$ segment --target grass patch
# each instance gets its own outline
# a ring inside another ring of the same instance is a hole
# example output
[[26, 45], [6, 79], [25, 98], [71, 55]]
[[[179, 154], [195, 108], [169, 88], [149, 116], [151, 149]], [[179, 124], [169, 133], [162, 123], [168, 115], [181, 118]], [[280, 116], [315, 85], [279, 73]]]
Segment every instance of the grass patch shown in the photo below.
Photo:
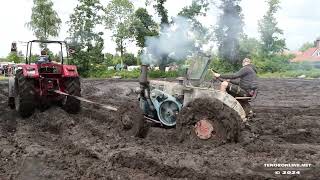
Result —
[[[262, 78], [297, 78], [300, 76], [305, 75], [307, 79], [308, 78], [320, 78], [320, 69], [317, 69], [313, 68], [315, 69], [305, 70], [292, 70], [281, 72], [277, 72], [269, 73], [271, 72], [265, 73], [259, 73], [258, 76]], [[135, 79], [139, 78], [140, 74], [140, 70], [128, 71], [123, 71], [107, 70], [101, 71], [97, 70], [99, 71], [94, 71], [90, 72], [90, 74], [89, 78], [112, 78], [116, 76], [120, 77], [124, 79]], [[176, 71], [162, 72], [158, 70], [154, 71], [149, 71], [148, 76], [148, 77], [153, 78], [175, 78], [180, 76], [183, 74], [179, 71]]]
[[2, 76], [0, 76], [0, 80], [7, 80], [9, 78]]
[[[140, 74], [140, 70], [128, 71], [122, 71], [109, 70], [105, 71], [97, 71], [91, 72], [89, 77], [92, 78], [111, 78], [117, 76], [126, 79], [135, 79], [139, 78]], [[178, 71], [162, 72], [158, 70], [155, 71], [150, 71], [148, 72], [148, 76], [151, 78], [172, 78], [180, 76]]]

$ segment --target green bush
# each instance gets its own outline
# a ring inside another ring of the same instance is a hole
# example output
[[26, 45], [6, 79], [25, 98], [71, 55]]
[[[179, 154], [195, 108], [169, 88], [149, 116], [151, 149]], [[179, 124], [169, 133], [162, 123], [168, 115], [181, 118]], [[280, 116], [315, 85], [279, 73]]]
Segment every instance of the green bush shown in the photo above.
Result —
[[136, 57], [135, 58], [134, 54], [129, 53], [125, 53], [122, 58], [123, 59], [123, 63], [129, 66], [136, 65], [137, 65], [137, 61], [138, 61]]
[[233, 64], [227, 61], [224, 61], [218, 58], [219, 57], [214, 57], [210, 65], [210, 69], [211, 68], [220, 73], [227, 73], [234, 72], [240, 69], [241, 67], [241, 65], [239, 64]]
[[172, 78], [177, 77], [179, 76], [179, 72], [178, 71], [174, 71], [162, 72], [158, 70], [154, 71], [150, 71], [148, 75], [151, 78]]
[[314, 66], [311, 64], [306, 62], [303, 62], [299, 63], [291, 63], [289, 69], [290, 70], [298, 70], [309, 71], [314, 69]]
[[[134, 79], [139, 78], [140, 74], [140, 70], [128, 71], [124, 70], [122, 71], [108, 70], [101, 68], [102, 69], [97, 69], [88, 73], [91, 74], [87, 77], [96, 78], [111, 78], [117, 76], [118, 76], [125, 79]], [[149, 71], [149, 72], [148, 76], [151, 78], [174, 78], [179, 76], [179, 72], [177, 71], [162, 72], [158, 70], [156, 71]]]
[[268, 57], [257, 56], [253, 57], [253, 63], [257, 68], [258, 72], [265, 73], [283, 72], [287, 71], [291, 69], [291, 64], [289, 60], [293, 57], [291, 56], [279, 55], [276, 55]]

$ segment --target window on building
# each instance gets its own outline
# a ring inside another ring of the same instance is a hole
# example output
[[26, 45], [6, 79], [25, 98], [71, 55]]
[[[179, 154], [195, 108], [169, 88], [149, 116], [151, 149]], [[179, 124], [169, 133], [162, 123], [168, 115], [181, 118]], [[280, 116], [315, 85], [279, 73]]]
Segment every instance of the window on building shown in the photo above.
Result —
[[316, 50], [318, 51], [314, 52], [312, 56], [318, 56], [316, 57], [320, 56], [320, 50]]

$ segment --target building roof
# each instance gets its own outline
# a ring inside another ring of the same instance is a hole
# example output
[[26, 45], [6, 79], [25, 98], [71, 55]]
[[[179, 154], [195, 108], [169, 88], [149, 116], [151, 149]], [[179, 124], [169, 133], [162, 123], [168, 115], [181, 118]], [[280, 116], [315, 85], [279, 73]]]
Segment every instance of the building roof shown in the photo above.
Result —
[[320, 54], [317, 53], [320, 52], [320, 47], [316, 48], [318, 47], [312, 47], [314, 48], [310, 48], [302, 53], [303, 54], [297, 55], [293, 60], [292, 58], [291, 62], [320, 62]]

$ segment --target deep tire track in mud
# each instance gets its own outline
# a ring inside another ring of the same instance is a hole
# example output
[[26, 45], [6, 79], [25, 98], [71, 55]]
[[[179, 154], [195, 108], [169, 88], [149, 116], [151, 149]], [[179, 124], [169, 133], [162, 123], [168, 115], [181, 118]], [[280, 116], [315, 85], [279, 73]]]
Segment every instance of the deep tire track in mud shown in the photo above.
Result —
[[[70, 115], [60, 108], [54, 106], [43, 112], [36, 111], [34, 115], [27, 119], [22, 119], [7, 107], [7, 84], [4, 80], [0, 82], [0, 179], [134, 179], [266, 179], [270, 178], [279, 179], [315, 179], [320, 176], [319, 162], [320, 156], [320, 92], [320, 80], [298, 80], [292, 79], [282, 80], [275, 79], [271, 80], [261, 80], [259, 96], [254, 103], [254, 107], [257, 117], [250, 123], [250, 127], [243, 127], [240, 143], [232, 144], [227, 144], [216, 147], [205, 145], [192, 148], [176, 142], [174, 129], [151, 128], [148, 137], [144, 139], [123, 136], [119, 131], [118, 125], [119, 114], [85, 104], [81, 112], [77, 115]], [[137, 100], [135, 91], [139, 86], [136, 81], [112, 80], [82, 80], [82, 96], [91, 100], [120, 107]], [[266, 163], [311, 163], [313, 168], [302, 171], [300, 176], [276, 176], [273, 171], [262, 167]]]

